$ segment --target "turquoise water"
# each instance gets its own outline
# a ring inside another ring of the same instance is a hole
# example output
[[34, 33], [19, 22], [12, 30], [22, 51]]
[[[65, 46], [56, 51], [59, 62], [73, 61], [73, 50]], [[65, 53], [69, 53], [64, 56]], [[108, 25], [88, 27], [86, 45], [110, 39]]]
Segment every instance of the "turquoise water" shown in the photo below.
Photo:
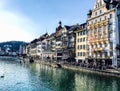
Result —
[[111, 77], [105, 76], [95, 75], [93, 74], [76, 72], [62, 69], [54, 68], [36, 63], [30, 64], [19, 64], [21, 63], [17, 60], [16, 59], [0, 58], [0, 75], [3, 75], [4, 73], [4, 78], [0, 78], [0, 91], [120, 91], [120, 78]]

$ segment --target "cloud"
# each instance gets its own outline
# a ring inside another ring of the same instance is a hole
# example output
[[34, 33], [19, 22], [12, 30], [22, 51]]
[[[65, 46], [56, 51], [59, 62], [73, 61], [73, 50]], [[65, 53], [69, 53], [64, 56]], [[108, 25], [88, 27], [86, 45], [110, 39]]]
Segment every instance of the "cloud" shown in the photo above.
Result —
[[30, 41], [36, 36], [34, 33], [34, 31], [36, 31], [38, 27], [36, 25], [34, 22], [24, 15], [22, 13], [9, 11], [3, 8], [7, 5], [4, 0], [0, 0], [0, 42], [4, 41], [17, 40], [29, 42]]

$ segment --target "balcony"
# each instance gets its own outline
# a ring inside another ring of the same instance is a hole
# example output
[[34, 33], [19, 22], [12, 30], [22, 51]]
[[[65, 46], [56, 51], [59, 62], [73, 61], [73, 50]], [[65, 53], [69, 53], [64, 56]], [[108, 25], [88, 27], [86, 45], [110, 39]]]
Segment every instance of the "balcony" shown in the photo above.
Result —
[[101, 39], [97, 39], [96, 42], [99, 42], [97, 43], [101, 42]]
[[109, 41], [109, 38], [104, 38], [104, 41]]
[[97, 52], [102, 51], [100, 52], [104, 51], [105, 48], [95, 48], [95, 50], [93, 51]]

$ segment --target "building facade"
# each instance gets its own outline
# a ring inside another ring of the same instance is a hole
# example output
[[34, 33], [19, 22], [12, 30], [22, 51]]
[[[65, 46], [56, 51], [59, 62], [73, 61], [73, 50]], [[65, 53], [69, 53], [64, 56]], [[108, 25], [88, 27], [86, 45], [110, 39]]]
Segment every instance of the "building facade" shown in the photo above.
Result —
[[75, 37], [76, 41], [75, 45], [76, 43], [75, 48], [76, 52], [75, 50], [76, 56], [75, 58], [77, 63], [80, 62], [84, 62], [86, 60], [87, 56], [86, 53], [87, 55], [87, 48], [86, 50], [87, 42], [87, 26], [86, 25], [88, 24], [85, 23], [83, 24], [81, 24], [79, 28], [79, 30], [78, 28], [75, 32]]
[[62, 40], [61, 39], [63, 26], [62, 28], [62, 22], [60, 20], [58, 27], [56, 28], [55, 41], [56, 41], [55, 48], [55, 52], [57, 53], [56, 58], [57, 61], [62, 61], [62, 55], [63, 57], [62, 48]]
[[104, 63], [104, 65], [112, 65], [110, 66], [116, 67], [117, 65], [117, 55], [119, 55], [118, 49], [116, 48], [119, 43], [120, 38], [118, 34], [119, 30], [118, 29], [117, 30], [118, 26], [117, 18], [116, 11], [117, 13], [116, 6], [119, 2], [119, 0], [97, 0], [95, 3], [93, 10], [90, 10], [88, 14], [87, 24], [88, 34], [88, 61], [100, 62], [98, 63], [100, 64]]
[[67, 60], [69, 56], [68, 53], [69, 55], [68, 46], [68, 32], [70, 28], [70, 26], [67, 26], [65, 25], [62, 30], [62, 34], [61, 38], [62, 42], [62, 51], [63, 55], [62, 59], [63, 61], [67, 61]]
[[52, 33], [47, 39], [47, 41], [48, 49], [54, 52], [55, 52], [56, 39], [55, 38], [55, 33]]

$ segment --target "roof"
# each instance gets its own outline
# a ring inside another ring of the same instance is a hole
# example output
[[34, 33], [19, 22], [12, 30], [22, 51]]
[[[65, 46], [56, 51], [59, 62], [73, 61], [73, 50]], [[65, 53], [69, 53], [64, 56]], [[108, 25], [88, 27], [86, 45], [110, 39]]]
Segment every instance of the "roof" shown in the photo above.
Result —
[[69, 26], [65, 25], [64, 28], [65, 26], [66, 30], [68, 30], [73, 26]]
[[51, 37], [55, 36], [55, 33], [51, 33], [53, 34], [50, 34], [48, 38]]
[[35, 43], [39, 40], [37, 39], [35, 39], [30, 42], [31, 43]]
[[76, 25], [70, 26], [72, 27], [68, 30], [70, 31], [74, 31], [80, 27], [78, 24]]
[[120, 1], [120, 0], [104, 0], [104, 1], [106, 4], [106, 8], [109, 9], [110, 4], [114, 5], [113, 9], [115, 6], [116, 8], [116, 6]]
[[44, 34], [38, 38], [38, 41], [42, 41], [48, 37], [49, 35], [46, 33]]

